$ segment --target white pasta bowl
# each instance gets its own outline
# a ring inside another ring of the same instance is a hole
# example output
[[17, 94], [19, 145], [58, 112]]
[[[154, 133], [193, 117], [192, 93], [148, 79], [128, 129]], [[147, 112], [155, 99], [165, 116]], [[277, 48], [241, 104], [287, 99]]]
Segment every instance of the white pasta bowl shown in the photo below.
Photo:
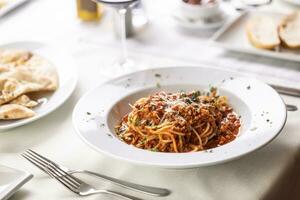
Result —
[[[204, 166], [213, 165], [234, 159], [240, 157], [260, 148], [272, 141], [280, 132], [285, 124], [287, 115], [285, 105], [278, 93], [268, 85], [260, 81], [242, 76], [236, 73], [221, 70], [213, 68], [201, 67], [174, 67], [170, 68], [159, 68], [137, 72], [113, 79], [93, 89], [81, 98], [74, 109], [73, 116], [73, 123], [80, 138], [97, 151], [118, 159], [130, 162], [136, 164], [168, 168], [190, 168]], [[227, 144], [212, 149], [208, 151], [204, 151], [184, 153], [168, 153], [154, 152], [137, 148], [127, 144], [120, 140], [116, 135], [114, 131], [114, 126], [119, 123], [122, 117], [130, 111], [129, 103], [133, 104], [138, 99], [158, 91], [178, 92], [182, 90], [189, 91], [195, 90], [208, 91], [211, 86], [217, 87], [220, 95], [228, 96], [229, 102], [237, 114], [241, 116], [241, 128], [239, 134], [235, 140]]]

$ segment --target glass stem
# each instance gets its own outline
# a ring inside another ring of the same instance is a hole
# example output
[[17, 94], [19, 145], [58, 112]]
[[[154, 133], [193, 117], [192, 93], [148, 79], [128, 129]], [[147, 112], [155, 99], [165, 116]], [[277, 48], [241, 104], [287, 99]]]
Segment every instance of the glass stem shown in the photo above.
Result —
[[122, 52], [122, 58], [121, 62], [124, 63], [125, 63], [128, 57], [126, 42], [126, 14], [127, 10], [126, 8], [122, 8], [118, 10], [118, 11], [120, 18], [120, 36]]

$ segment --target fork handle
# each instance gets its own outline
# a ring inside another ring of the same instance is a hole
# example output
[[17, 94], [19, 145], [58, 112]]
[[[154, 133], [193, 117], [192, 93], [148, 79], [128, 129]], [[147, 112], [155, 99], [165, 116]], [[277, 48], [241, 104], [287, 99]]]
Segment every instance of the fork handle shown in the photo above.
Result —
[[294, 105], [286, 104], [286, 107], [287, 111], [291, 111], [291, 112], [299, 110], [298, 109], [298, 107]]
[[125, 181], [117, 179], [110, 177], [97, 173], [91, 171], [83, 170], [71, 170], [67, 172], [72, 174], [77, 173], [81, 173], [94, 176], [111, 182], [116, 184], [120, 186], [134, 191], [143, 193], [144, 194], [155, 196], [166, 196], [170, 194], [170, 191], [166, 189], [162, 188], [153, 187], [141, 185]]
[[282, 94], [296, 97], [300, 97], [300, 89], [296, 88], [288, 87], [278, 85], [268, 84], [272, 87], [279, 93]]
[[98, 194], [106, 194], [111, 195], [124, 200], [143, 200], [143, 199], [122, 193], [117, 192], [109, 190], [95, 190], [91, 192], [88, 194], [83, 196]]

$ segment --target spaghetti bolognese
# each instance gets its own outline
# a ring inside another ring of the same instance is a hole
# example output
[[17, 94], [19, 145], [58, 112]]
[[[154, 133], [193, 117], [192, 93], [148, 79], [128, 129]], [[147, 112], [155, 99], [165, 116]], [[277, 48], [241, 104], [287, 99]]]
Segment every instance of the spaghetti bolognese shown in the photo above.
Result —
[[130, 145], [143, 149], [161, 152], [173, 152], [177, 153], [199, 151], [216, 147], [232, 141], [237, 137], [241, 124], [240, 119], [229, 104], [226, 96], [218, 96], [216, 88], [212, 88], [209, 93], [202, 93], [199, 91], [171, 93], [163, 92], [159, 92], [149, 96], [141, 98], [134, 103], [134, 105], [130, 105], [132, 109], [130, 113], [123, 117], [120, 123], [115, 126], [115, 130], [118, 137], [123, 141]]

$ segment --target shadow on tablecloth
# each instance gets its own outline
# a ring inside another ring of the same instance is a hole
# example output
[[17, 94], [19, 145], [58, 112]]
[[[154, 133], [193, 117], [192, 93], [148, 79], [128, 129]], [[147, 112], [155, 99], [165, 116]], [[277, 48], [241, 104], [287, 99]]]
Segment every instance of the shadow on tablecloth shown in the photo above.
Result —
[[300, 148], [299, 148], [294, 160], [293, 164], [289, 166], [289, 167], [283, 175], [282, 173], [282, 175], [268, 192], [263, 200], [281, 200], [283, 199], [296, 200], [300, 199], [300, 189], [299, 191], [300, 185]]

